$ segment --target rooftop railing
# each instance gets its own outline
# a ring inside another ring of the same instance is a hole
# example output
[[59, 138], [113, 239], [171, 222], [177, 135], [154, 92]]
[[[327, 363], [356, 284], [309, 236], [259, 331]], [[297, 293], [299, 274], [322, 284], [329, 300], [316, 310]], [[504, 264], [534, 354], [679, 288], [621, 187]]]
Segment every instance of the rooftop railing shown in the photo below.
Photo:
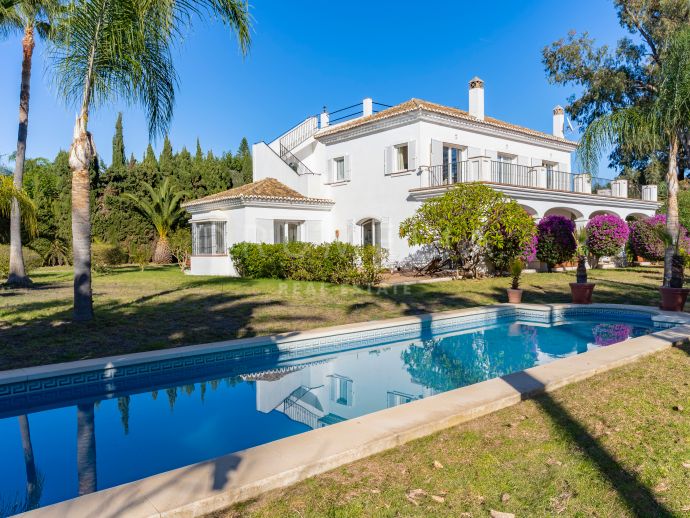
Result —
[[552, 191], [584, 193], [621, 198], [638, 199], [646, 201], [657, 201], [657, 193], [656, 186], [641, 186], [629, 183], [623, 179], [607, 181], [610, 188], [601, 188], [602, 181], [589, 174], [564, 172], [548, 166], [531, 166], [502, 161], [493, 161], [483, 157], [428, 167], [427, 178], [429, 187], [435, 187], [475, 181], [513, 186], [544, 189]]

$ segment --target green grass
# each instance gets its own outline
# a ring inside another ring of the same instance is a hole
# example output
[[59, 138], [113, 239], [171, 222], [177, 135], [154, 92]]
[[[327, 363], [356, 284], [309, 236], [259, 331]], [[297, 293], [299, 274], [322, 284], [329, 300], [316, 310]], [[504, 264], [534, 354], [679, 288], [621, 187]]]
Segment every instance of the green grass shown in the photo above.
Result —
[[690, 348], [671, 349], [552, 393], [320, 475], [286, 489], [270, 492], [259, 498], [215, 514], [213, 518], [278, 517], [487, 517], [491, 510], [513, 513], [518, 517], [537, 516], [645, 517], [690, 516]]
[[[36, 286], [29, 290], [0, 289], [0, 370], [104, 356], [281, 332], [299, 331], [311, 328], [504, 302], [508, 278], [494, 278], [372, 289], [293, 281], [261, 280], [185, 276], [175, 267], [148, 268], [144, 273], [135, 267], [120, 267], [94, 277], [93, 286], [96, 318], [89, 323], [71, 322], [72, 285], [70, 268], [41, 268], [31, 274]], [[604, 270], [591, 273], [590, 280], [596, 282], [594, 301], [654, 305], [658, 303], [657, 287], [660, 283], [660, 268], [638, 268], [625, 270]], [[532, 274], [523, 276], [524, 301], [537, 303], [566, 302], [570, 300], [568, 283], [574, 281], [574, 273]]]

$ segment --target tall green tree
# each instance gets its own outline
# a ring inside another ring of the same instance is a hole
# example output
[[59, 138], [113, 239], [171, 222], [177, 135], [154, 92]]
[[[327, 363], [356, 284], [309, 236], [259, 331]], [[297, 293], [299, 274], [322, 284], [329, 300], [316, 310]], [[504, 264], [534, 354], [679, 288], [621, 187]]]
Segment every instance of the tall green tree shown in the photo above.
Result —
[[664, 264], [664, 286], [670, 286], [672, 260], [679, 236], [678, 179], [681, 170], [679, 158], [682, 152], [682, 140], [690, 131], [690, 26], [676, 32], [664, 49], [660, 49], [657, 89], [654, 99], [642, 105], [629, 106], [598, 117], [589, 124], [581, 140], [580, 157], [585, 166], [596, 167], [601, 152], [612, 144], [624, 145], [641, 154], [650, 153], [663, 147], [667, 148], [668, 164], [666, 175], [667, 203], [667, 230], [672, 239], [666, 250]]
[[138, 209], [147, 217], [158, 233], [158, 238], [153, 258], [154, 262], [161, 264], [168, 264], [172, 262], [172, 254], [168, 237], [175, 223], [184, 215], [184, 211], [180, 206], [180, 202], [185, 193], [174, 191], [170, 178], [166, 178], [158, 188], [154, 189], [151, 185], [144, 183], [144, 187], [148, 193], [148, 198], [139, 197], [131, 193], [125, 193], [124, 196], [133, 202]]
[[[19, 106], [19, 121], [14, 173], [14, 185], [18, 190], [22, 189], [28, 131], [28, 124], [32, 62], [36, 36], [50, 38], [52, 18], [58, 13], [59, 0], [0, 0], [0, 37], [16, 31], [23, 31], [22, 46], [22, 61]], [[21, 205], [18, 199], [12, 202], [10, 220], [10, 250], [8, 286], [23, 286], [30, 285], [30, 280], [25, 270], [22, 252], [21, 221]]]
[[123, 130], [122, 113], [120, 112], [117, 118], [115, 128], [115, 133], [113, 137], [112, 150], [112, 158], [111, 169], [124, 169], [126, 164], [126, 157]]
[[[643, 106], [653, 101], [658, 94], [662, 79], [658, 71], [665, 61], [666, 50], [673, 34], [690, 23], [690, 3], [686, 0], [614, 0], [613, 5], [616, 10], [620, 24], [630, 35], [619, 40], [614, 50], [605, 45], [598, 46], [587, 32], [579, 33], [571, 32], [567, 37], [554, 42], [543, 50], [543, 61], [550, 81], [555, 84], [577, 86], [579, 93], [570, 98], [565, 110], [575, 122], [584, 127], [600, 117], [619, 109], [631, 106]], [[609, 158], [609, 165], [623, 172], [628, 166], [642, 173], [641, 182], [653, 183], [653, 163], [658, 160], [667, 166], [668, 150], [664, 148], [642, 153], [622, 142], [617, 142]], [[682, 153], [677, 156], [681, 162], [680, 175], [688, 165], [690, 156], [690, 134], [686, 132], [678, 137]]]
[[72, 172], [72, 225], [74, 268], [74, 304], [73, 319], [90, 320], [93, 316], [91, 280], [91, 240], [89, 171], [96, 158], [96, 148], [88, 124], [90, 111], [117, 98], [143, 106], [146, 112], [151, 136], [165, 134], [172, 117], [177, 81], [171, 49], [178, 41], [194, 16], [198, 15], [204, 20], [215, 16], [237, 34], [240, 48], [245, 55], [250, 45], [250, 17], [246, 3], [239, 0], [152, 0], [144, 3], [134, 0], [76, 0], [69, 4], [68, 15], [61, 26], [52, 55], [57, 84], [63, 97], [77, 103], [80, 108], [75, 123], [70, 154], [70, 165]]
[[172, 145], [167, 134], [164, 139], [163, 147], [161, 153], [159, 157], [159, 169], [163, 178], [172, 174], [174, 169], [174, 155]]
[[253, 180], [253, 166], [251, 152], [246, 137], [243, 137], [240, 144], [236, 158], [238, 165], [237, 169], [242, 172], [242, 179], [244, 184], [251, 183]]

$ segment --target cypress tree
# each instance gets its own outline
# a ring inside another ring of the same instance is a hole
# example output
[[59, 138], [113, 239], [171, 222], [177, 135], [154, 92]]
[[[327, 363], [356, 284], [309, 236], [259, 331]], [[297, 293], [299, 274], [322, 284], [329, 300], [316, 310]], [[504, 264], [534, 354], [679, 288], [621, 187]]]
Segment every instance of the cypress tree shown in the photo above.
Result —
[[243, 183], [251, 183], [253, 180], [253, 167], [251, 154], [246, 137], [241, 140], [237, 157], [239, 161], [239, 166], [238, 168], [241, 173]]
[[112, 143], [112, 163], [111, 167], [114, 169], [124, 169], [126, 161], [125, 148], [123, 134], [122, 114], [121, 111], [118, 115], [115, 126], [115, 132]]
[[174, 162], [174, 158], [172, 146], [168, 136], [166, 134], [164, 142], [163, 148], [158, 161], [159, 169], [161, 173], [161, 177], [164, 178], [173, 174], [175, 165]]
[[151, 185], [158, 183], [159, 177], [159, 166], [152, 146], [149, 142], [145, 155], [141, 165], [145, 177], [145, 181]]

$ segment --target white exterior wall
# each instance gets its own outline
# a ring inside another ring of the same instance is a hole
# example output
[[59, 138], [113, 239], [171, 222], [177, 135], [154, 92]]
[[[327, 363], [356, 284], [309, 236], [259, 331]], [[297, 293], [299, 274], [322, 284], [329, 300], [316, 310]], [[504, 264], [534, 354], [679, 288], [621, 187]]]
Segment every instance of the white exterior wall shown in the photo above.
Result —
[[[543, 161], [555, 164], [558, 171], [567, 173], [571, 171], [571, 145], [543, 140], [526, 134], [512, 135], [506, 130], [482, 126], [472, 126], [432, 115], [419, 117], [414, 113], [401, 115], [383, 123], [377, 132], [365, 127], [357, 131], [318, 138], [311, 137], [291, 151], [313, 174], [299, 175], [272, 150], [277, 140], [268, 145], [262, 142], [254, 145], [254, 180], [272, 177], [308, 197], [331, 199], [335, 205], [314, 210], [285, 206], [244, 206], [223, 212], [228, 221], [228, 246], [240, 241], [257, 241], [256, 219], [321, 221], [321, 241], [339, 241], [361, 244], [361, 228], [357, 224], [366, 219], [373, 218], [381, 223], [381, 245], [389, 251], [391, 264], [404, 263], [417, 253], [398, 235], [400, 223], [413, 214], [425, 199], [442, 194], [448, 187], [428, 188], [428, 167], [442, 164], [432, 162], [432, 141], [466, 148], [468, 158], [482, 156], [486, 165], [496, 159], [498, 153], [512, 155], [518, 165], [541, 166]], [[611, 213], [621, 217], [654, 215], [659, 203], [624, 198], [503, 185], [493, 186], [517, 201], [537, 220], [546, 215], [561, 214], [569, 217], [582, 227], [592, 215]], [[409, 155], [410, 171], [386, 174], [383, 155], [388, 147], [414, 141], [414, 152]], [[329, 160], [347, 155], [350, 173], [348, 182], [329, 183]], [[192, 259], [192, 273], [226, 274], [227, 264], [216, 258], [199, 260]]]

